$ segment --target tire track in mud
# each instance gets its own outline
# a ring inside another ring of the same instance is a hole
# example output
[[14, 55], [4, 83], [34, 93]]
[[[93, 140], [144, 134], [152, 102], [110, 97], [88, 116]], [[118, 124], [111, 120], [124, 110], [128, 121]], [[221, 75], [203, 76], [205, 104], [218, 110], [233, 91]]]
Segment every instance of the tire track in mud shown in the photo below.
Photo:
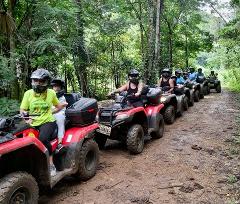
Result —
[[135, 203], [139, 204], [162, 203], [194, 203], [198, 204], [211, 203], [227, 203], [231, 198], [232, 187], [227, 182], [227, 175], [236, 173], [239, 168], [239, 158], [230, 156], [231, 143], [225, 141], [231, 140], [232, 136], [237, 130], [237, 126], [235, 123], [235, 117], [239, 115], [239, 107], [235, 107], [237, 103], [234, 94], [225, 91], [221, 94], [213, 93], [207, 96], [184, 113], [184, 116], [180, 118], [172, 125], [167, 125], [163, 139], [153, 140], [146, 143], [143, 153], [139, 155], [130, 155], [125, 148], [116, 142], [108, 142], [106, 150], [100, 152], [100, 163], [96, 176], [87, 182], [78, 183], [71, 178], [66, 179], [60, 183], [51, 191], [40, 198], [40, 203], [56, 203], [61, 204], [65, 203], [100, 204], [106, 204], [111, 203], [120, 204]]

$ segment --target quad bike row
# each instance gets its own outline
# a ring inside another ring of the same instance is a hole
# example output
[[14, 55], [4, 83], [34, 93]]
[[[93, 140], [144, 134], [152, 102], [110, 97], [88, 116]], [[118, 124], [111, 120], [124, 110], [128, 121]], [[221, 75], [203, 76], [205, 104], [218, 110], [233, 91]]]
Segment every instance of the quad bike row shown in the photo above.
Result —
[[189, 106], [193, 106], [195, 102], [199, 102], [205, 95], [209, 93], [208, 88], [208, 84], [204, 81], [201, 83], [193, 82], [189, 82], [182, 86], [176, 86], [173, 93], [167, 93], [168, 87], [163, 88], [155, 87], [145, 87], [141, 95], [141, 99], [143, 103], [143, 107], [135, 107], [127, 105], [128, 100], [136, 96], [129, 96], [125, 93], [121, 93], [118, 95], [114, 96], [114, 102], [109, 107], [101, 108], [98, 113], [97, 120], [99, 124], [99, 128], [96, 133], [95, 140], [98, 144], [100, 148], [104, 148], [107, 139], [118, 140], [125, 144], [130, 153], [137, 154], [142, 152], [144, 147], [144, 141], [149, 138], [162, 138], [164, 131], [164, 124], [173, 124], [177, 116], [182, 116], [184, 112], [188, 110]]
[[136, 96], [128, 96], [125, 92], [114, 96], [114, 102], [108, 107], [98, 109], [97, 102], [95, 99], [84, 98], [79, 96], [79, 94], [65, 94], [65, 98], [69, 104], [66, 111], [66, 129], [61, 148], [58, 148], [58, 142], [55, 135], [51, 141], [54, 163], [57, 169], [57, 175], [53, 177], [50, 176], [49, 161], [49, 155], [47, 149], [38, 139], [39, 133], [37, 129], [27, 125], [23, 121], [24, 117], [18, 115], [8, 118], [0, 118], [0, 204], [34, 204], [38, 202], [39, 192], [39, 188], [52, 188], [62, 179], [67, 176], [72, 176], [80, 180], [87, 180], [91, 178], [96, 174], [99, 158], [99, 148], [104, 148], [107, 139], [117, 140], [125, 143], [130, 153], [138, 154], [143, 151], [146, 138], [150, 138], [157, 139], [162, 137], [164, 133], [164, 123], [170, 124], [174, 123], [176, 116], [180, 116], [191, 106], [206, 94], [204, 91], [204, 86], [199, 83], [188, 83], [183, 87], [176, 87], [175, 92], [171, 95], [161, 88], [155, 87], [145, 87], [141, 97], [143, 103], [143, 107], [133, 107], [128, 105], [128, 100]]

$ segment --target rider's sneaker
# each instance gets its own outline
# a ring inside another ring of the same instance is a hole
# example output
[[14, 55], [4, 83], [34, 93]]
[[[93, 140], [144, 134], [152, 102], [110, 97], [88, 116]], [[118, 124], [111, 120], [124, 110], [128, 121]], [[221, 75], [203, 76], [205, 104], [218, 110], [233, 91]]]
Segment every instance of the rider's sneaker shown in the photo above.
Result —
[[51, 163], [50, 168], [50, 173], [51, 177], [52, 177], [56, 176], [57, 172], [56, 173], [56, 168], [53, 163], [52, 165]]

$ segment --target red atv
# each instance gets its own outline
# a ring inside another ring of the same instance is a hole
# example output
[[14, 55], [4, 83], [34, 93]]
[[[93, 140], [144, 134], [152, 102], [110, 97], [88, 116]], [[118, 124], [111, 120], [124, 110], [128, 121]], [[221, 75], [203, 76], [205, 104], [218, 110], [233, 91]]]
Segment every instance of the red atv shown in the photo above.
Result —
[[[18, 116], [6, 119], [0, 118], [0, 204], [34, 204], [38, 203], [39, 186], [52, 188], [59, 181], [66, 176], [75, 176], [82, 180], [87, 180], [94, 176], [97, 169], [99, 158], [99, 151], [98, 146], [93, 139], [95, 131], [99, 125], [95, 122], [95, 118], [97, 111], [97, 103], [95, 99], [81, 98], [66, 110], [66, 116], [67, 122], [65, 135], [62, 144], [62, 148], [58, 150], [58, 140], [54, 138], [51, 142], [53, 152], [53, 157], [54, 163], [57, 169], [57, 175], [53, 177], [50, 176], [49, 163], [49, 155], [47, 150], [43, 144], [38, 140], [39, 130], [22, 123], [16, 123], [23, 119]], [[73, 99], [70, 103], [75, 101]]]
[[129, 153], [137, 154], [142, 152], [144, 147], [144, 142], [145, 136], [150, 136], [153, 138], [159, 138], [163, 136], [164, 128], [164, 122], [163, 117], [160, 113], [164, 106], [163, 104], [160, 104], [160, 100], [161, 90], [154, 88], [150, 88], [146, 95], [142, 95], [142, 100], [144, 104], [144, 107], [135, 107], [127, 105], [129, 99], [136, 96], [127, 96], [126, 93], [120, 95], [115, 97], [115, 103], [111, 107], [103, 108], [99, 110], [97, 118], [99, 123], [99, 128], [96, 135], [95, 139], [101, 149], [104, 147], [107, 139], [109, 139], [121, 141], [127, 145], [127, 149], [131, 152]]

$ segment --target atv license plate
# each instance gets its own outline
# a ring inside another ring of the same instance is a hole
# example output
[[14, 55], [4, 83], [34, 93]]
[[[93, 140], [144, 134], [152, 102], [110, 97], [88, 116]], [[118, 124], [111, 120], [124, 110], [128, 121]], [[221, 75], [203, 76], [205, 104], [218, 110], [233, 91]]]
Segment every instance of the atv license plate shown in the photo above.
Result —
[[111, 127], [110, 127], [103, 125], [99, 124], [99, 129], [97, 130], [98, 132], [103, 134], [106, 135], [110, 136], [111, 132]]

